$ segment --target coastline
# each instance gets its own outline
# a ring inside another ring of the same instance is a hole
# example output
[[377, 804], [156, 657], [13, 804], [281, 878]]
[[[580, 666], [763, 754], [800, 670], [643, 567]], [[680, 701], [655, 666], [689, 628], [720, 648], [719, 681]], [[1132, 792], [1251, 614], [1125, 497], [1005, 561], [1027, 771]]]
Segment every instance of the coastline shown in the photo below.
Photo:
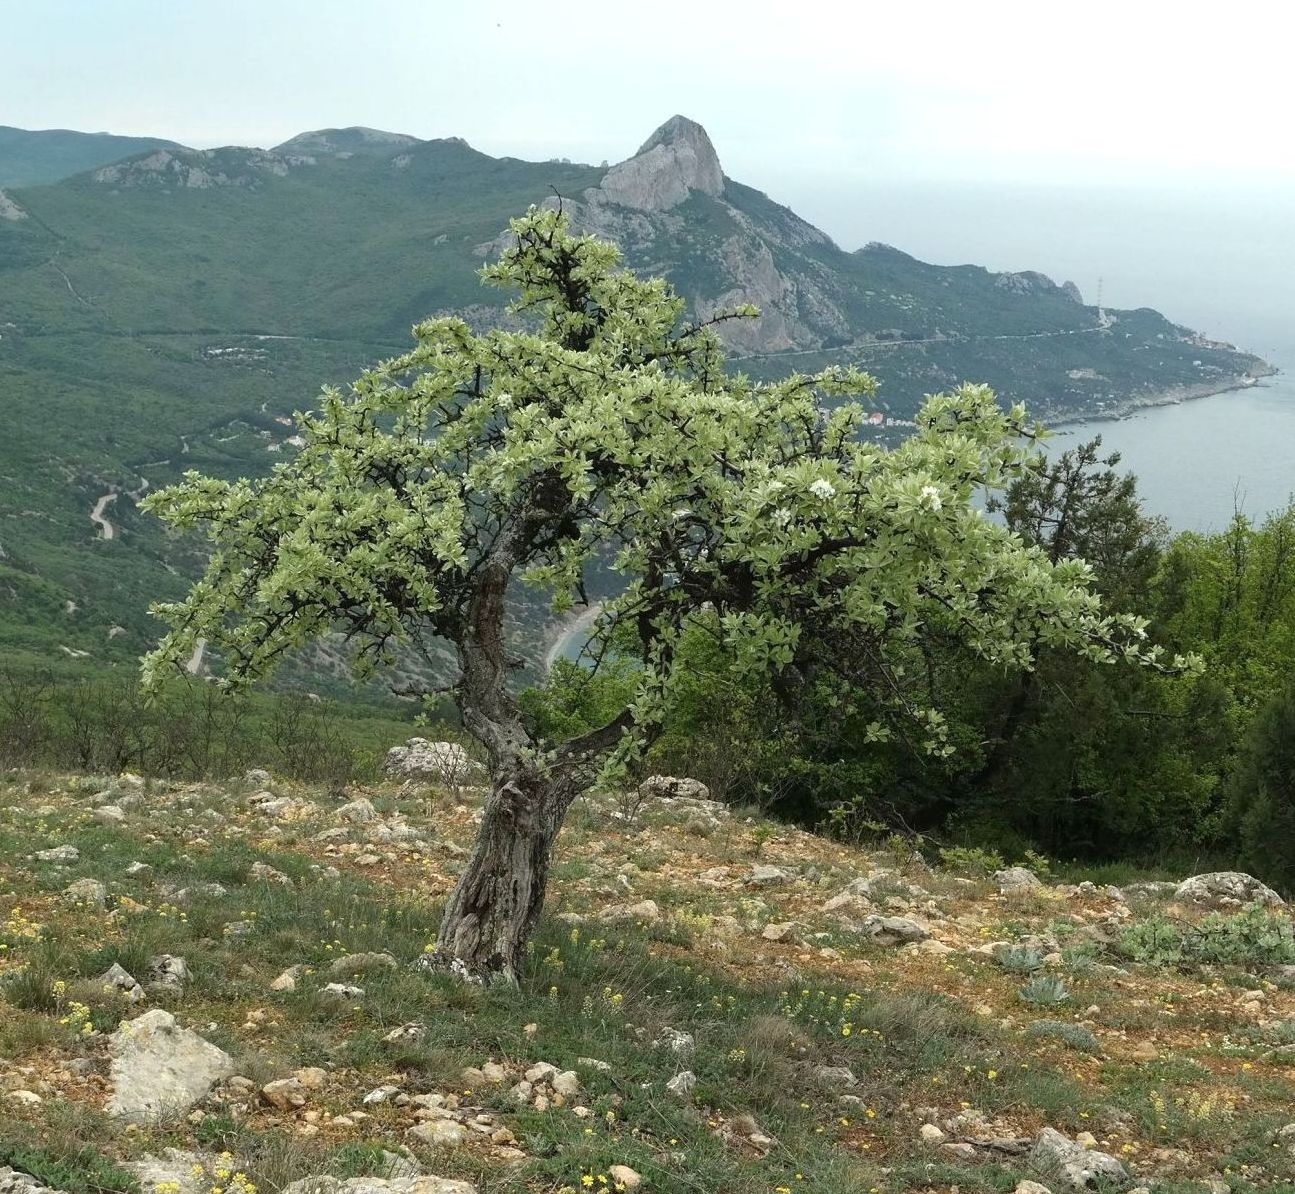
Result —
[[1265, 362], [1264, 370], [1211, 381], [1169, 387], [1142, 395], [1128, 397], [1115, 406], [1089, 412], [1068, 412], [1064, 419], [1052, 423], [1045, 414], [1042, 419], [1049, 427], [1058, 430], [1068, 427], [1095, 422], [1114, 422], [1122, 420], [1142, 410], [1173, 405], [1227, 393], [1247, 391], [1260, 387], [1262, 380], [1278, 375], [1282, 370]]
[[577, 636], [587, 638], [602, 610], [602, 602], [595, 603], [570, 612], [556, 625], [556, 633], [550, 630], [550, 639], [546, 646], [544, 657], [544, 673], [550, 671], [557, 658], [564, 656], [567, 645]]

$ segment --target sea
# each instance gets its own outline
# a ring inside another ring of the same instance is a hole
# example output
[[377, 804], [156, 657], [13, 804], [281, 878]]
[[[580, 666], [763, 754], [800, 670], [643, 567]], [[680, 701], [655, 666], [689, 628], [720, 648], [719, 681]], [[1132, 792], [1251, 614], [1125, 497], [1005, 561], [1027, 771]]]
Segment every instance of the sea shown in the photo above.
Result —
[[980, 183], [880, 183], [834, 193], [790, 197], [794, 208], [830, 232], [845, 249], [878, 240], [937, 264], [979, 263], [996, 270], [1035, 270], [1078, 284], [1087, 302], [1114, 308], [1154, 307], [1173, 320], [1257, 354], [1282, 371], [1254, 388], [1143, 410], [1126, 418], [1056, 426], [1052, 452], [1101, 434], [1104, 449], [1121, 452], [1122, 466], [1137, 475], [1145, 506], [1178, 530], [1221, 530], [1238, 509], [1255, 520], [1286, 505], [1295, 491], [1295, 185], [1214, 180], [1180, 185], [1029, 186]]

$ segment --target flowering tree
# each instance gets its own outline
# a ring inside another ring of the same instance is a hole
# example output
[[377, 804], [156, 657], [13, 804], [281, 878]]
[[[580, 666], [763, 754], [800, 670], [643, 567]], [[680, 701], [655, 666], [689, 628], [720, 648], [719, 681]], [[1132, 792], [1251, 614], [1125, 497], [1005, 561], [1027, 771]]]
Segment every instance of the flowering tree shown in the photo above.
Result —
[[[700, 622], [725, 641], [740, 667], [787, 676], [813, 672], [880, 695], [889, 714], [869, 729], [879, 739], [906, 723], [930, 751], [947, 751], [938, 714], [914, 701], [910, 662], [931, 629], [954, 634], [987, 661], [1026, 668], [1037, 645], [1061, 646], [1097, 659], [1157, 660], [1136, 617], [1104, 615], [1080, 560], [1054, 563], [972, 508], [976, 487], [1003, 488], [1031, 457], [1023, 409], [1001, 412], [987, 387], [968, 386], [928, 401], [913, 436], [893, 451], [859, 440], [862, 408], [850, 399], [874, 392], [874, 380], [850, 369], [762, 384], [726, 374], [713, 324], [682, 325], [683, 305], [663, 280], [641, 280], [619, 267], [615, 247], [570, 232], [561, 213], [534, 210], [512, 224], [513, 242], [484, 280], [519, 292], [513, 307], [534, 330], [475, 334], [458, 318], [437, 318], [417, 326], [413, 351], [368, 371], [345, 392], [326, 388], [318, 411], [298, 417], [304, 448], [265, 479], [228, 483], [192, 473], [145, 504], [176, 527], [205, 526], [215, 548], [205, 573], [182, 603], [155, 607], [172, 629], [143, 665], [150, 684], [205, 638], [224, 660], [226, 685], [241, 685], [267, 673], [284, 654], [327, 632], [344, 631], [364, 669], [389, 663], [397, 651], [427, 652], [434, 639], [453, 644], [458, 666], [454, 693], [466, 726], [486, 747], [491, 781], [478, 840], [444, 912], [437, 954], [463, 974], [516, 976], [542, 905], [552, 846], [569, 805], [609, 760], [625, 761], [649, 740], [670, 697], [678, 645], [684, 629]], [[641, 663], [636, 696], [604, 725], [559, 743], [539, 741], [512, 692], [504, 619], [519, 582], [545, 591], [558, 611], [583, 598], [587, 573], [610, 565], [623, 581], [619, 597], [604, 604], [594, 637], [631, 637]]]

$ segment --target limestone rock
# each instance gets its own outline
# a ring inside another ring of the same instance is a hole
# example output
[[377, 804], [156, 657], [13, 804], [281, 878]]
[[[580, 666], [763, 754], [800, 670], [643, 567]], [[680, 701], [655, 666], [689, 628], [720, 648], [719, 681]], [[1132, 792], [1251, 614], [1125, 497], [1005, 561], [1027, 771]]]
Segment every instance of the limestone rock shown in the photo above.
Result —
[[1237, 905], [1257, 902], [1269, 906], [1280, 906], [1285, 902], [1280, 895], [1254, 877], [1246, 873], [1225, 871], [1200, 874], [1184, 880], [1176, 889], [1175, 896], [1178, 900], [1217, 905]]
[[62, 845], [55, 847], [35, 852], [34, 858], [38, 861], [54, 863], [63, 865], [77, 863], [80, 858], [80, 852], [77, 847], [70, 845]]
[[1041, 889], [1045, 886], [1034, 873], [1024, 866], [1014, 866], [996, 872], [993, 877], [997, 884], [1001, 894], [1011, 894], [1026, 891]]
[[696, 1076], [692, 1071], [686, 1070], [679, 1073], [666, 1084], [667, 1091], [678, 1098], [685, 1100], [690, 1099], [696, 1084]]
[[1043, 1173], [1051, 1175], [1071, 1190], [1082, 1191], [1102, 1188], [1103, 1184], [1124, 1185], [1129, 1182], [1129, 1174], [1121, 1162], [1108, 1154], [1086, 1148], [1054, 1129], [1045, 1126], [1038, 1136], [1031, 1154], [1032, 1164]]
[[160, 1158], [147, 1153], [141, 1161], [125, 1163], [124, 1167], [138, 1180], [141, 1194], [206, 1194], [213, 1181], [206, 1182], [194, 1172], [197, 1167], [212, 1175], [221, 1163], [217, 1156], [167, 1147]]
[[454, 1120], [440, 1119], [433, 1119], [414, 1125], [406, 1134], [426, 1144], [443, 1147], [456, 1147], [466, 1142], [469, 1136], [468, 1129]]
[[647, 799], [662, 799], [671, 800], [679, 798], [690, 800], [710, 801], [710, 791], [704, 783], [695, 779], [653, 774], [640, 784], [637, 790], [640, 796]]
[[718, 156], [703, 126], [677, 114], [655, 131], [633, 157], [613, 167], [603, 179], [600, 188], [605, 202], [646, 211], [664, 211], [683, 203], [694, 189], [717, 198], [724, 189], [724, 179]]
[[121, 992], [127, 1000], [133, 1003], [145, 999], [144, 991], [135, 978], [131, 975], [118, 963], [114, 963], [96, 980], [109, 990]]
[[452, 786], [481, 781], [485, 778], [485, 768], [470, 756], [462, 745], [447, 741], [432, 741], [419, 737], [409, 739], [403, 746], [392, 747], [386, 754], [383, 772], [397, 778], [446, 784]]
[[929, 935], [929, 931], [920, 923], [910, 918], [872, 915], [866, 918], [861, 924], [860, 929], [875, 942], [881, 945], [898, 945], [924, 941]]
[[359, 798], [344, 805], [338, 809], [337, 815], [343, 820], [354, 823], [366, 823], [376, 820], [379, 814], [371, 802], [365, 798]]
[[624, 1190], [634, 1190], [642, 1184], [642, 1178], [640, 1174], [630, 1167], [622, 1164], [618, 1164], [608, 1167], [608, 1174], [615, 1186]]
[[792, 882], [792, 876], [782, 868], [766, 864], [754, 865], [747, 880], [748, 886], [757, 887], [768, 887], [784, 885]]
[[64, 900], [69, 903], [78, 904], [87, 904], [100, 908], [105, 907], [107, 896], [107, 888], [102, 882], [89, 878], [82, 878], [69, 885], [62, 893]]
[[178, 1026], [173, 1016], [158, 1008], [130, 1021], [123, 1022], [110, 1038], [112, 1094], [106, 1109], [111, 1116], [144, 1120], [185, 1111], [205, 1096], [215, 1082], [234, 1074], [233, 1062], [225, 1052], [192, 1031]]
[[178, 992], [182, 990], [189, 977], [189, 973], [185, 959], [182, 956], [163, 954], [150, 958], [150, 986], [157, 990]]
[[300, 1179], [282, 1188], [282, 1194], [477, 1194], [478, 1188], [470, 1182], [431, 1175], [405, 1175], [389, 1178], [365, 1177], [343, 1179], [322, 1175]]

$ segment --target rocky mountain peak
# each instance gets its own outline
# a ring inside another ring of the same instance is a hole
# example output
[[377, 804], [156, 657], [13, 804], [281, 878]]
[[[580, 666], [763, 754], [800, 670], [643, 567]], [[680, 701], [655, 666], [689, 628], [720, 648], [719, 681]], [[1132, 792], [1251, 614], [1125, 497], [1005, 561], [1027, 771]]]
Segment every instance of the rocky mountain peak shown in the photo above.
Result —
[[724, 177], [717, 153], [705, 129], [697, 122], [676, 114], [658, 128], [644, 143], [633, 157], [611, 168], [600, 186], [606, 201], [645, 211], [666, 210], [682, 203], [693, 190], [717, 197], [723, 192]]

